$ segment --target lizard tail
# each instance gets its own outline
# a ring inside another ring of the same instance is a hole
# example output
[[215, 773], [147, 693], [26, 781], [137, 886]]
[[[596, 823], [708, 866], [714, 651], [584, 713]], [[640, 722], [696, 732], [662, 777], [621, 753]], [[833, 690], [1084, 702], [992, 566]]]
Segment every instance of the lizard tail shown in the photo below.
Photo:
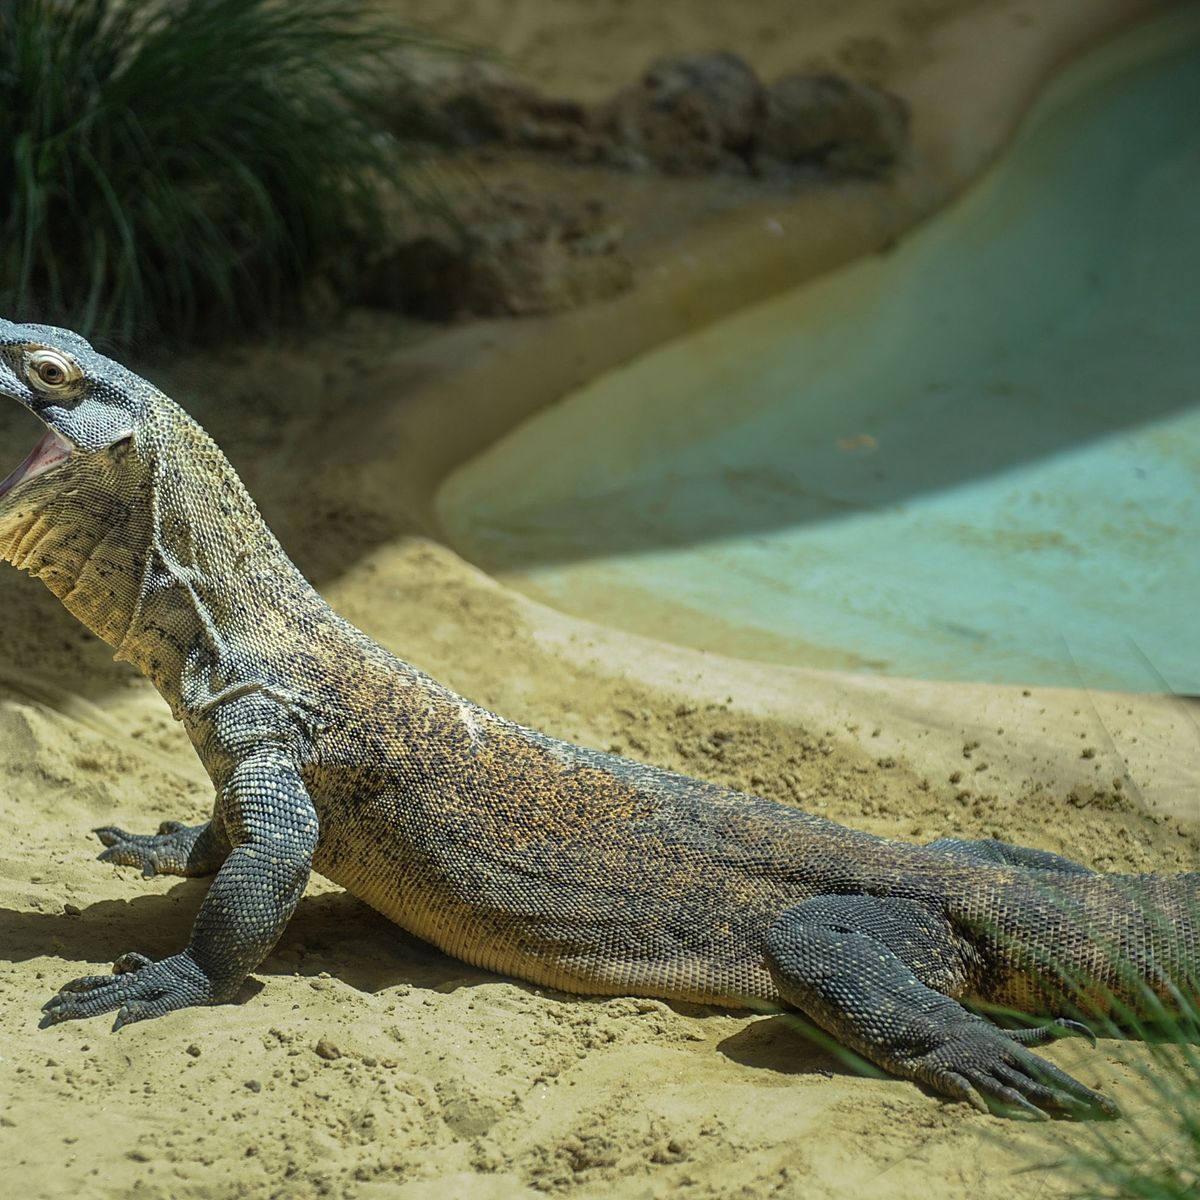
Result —
[[1123, 1026], [1133, 1027], [1200, 1014], [1200, 872], [1171, 875], [1065, 875], [1053, 872], [1033, 872], [1002, 887], [987, 890], [982, 909], [968, 901], [966, 919], [982, 937], [988, 961], [981, 997], [990, 1003], [1027, 1012], [1107, 1018]]

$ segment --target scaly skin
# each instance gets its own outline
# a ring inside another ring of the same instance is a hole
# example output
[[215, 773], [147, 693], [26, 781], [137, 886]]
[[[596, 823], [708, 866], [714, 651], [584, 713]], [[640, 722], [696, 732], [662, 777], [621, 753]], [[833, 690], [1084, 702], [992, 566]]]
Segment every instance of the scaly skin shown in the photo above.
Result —
[[786, 806], [564, 743], [482, 710], [395, 657], [336, 615], [299, 574], [264, 524], [229, 463], [203, 431], [167, 397], [66, 330], [0, 321], [0, 392], [27, 406], [54, 432], [0, 489], [0, 557], [42, 579], [77, 618], [151, 679], [185, 726], [217, 792], [211, 822], [191, 829], [170, 822], [152, 836], [102, 828], [103, 860], [180, 875], [216, 874], [186, 948], [160, 963], [126, 954], [110, 974], [72, 981], [46, 1005], [46, 1023], [118, 1010], [117, 1027], [189, 1005], [228, 1001], [274, 945], [315, 868], [407, 929], [472, 964], [580, 994], [636, 993], [693, 1002], [793, 1005], [834, 1037], [883, 1068], [979, 1106], [1031, 1115], [1112, 1116], [1117, 1106], [1036, 1056], [1026, 1047], [1083, 1027], [1068, 1019], [1036, 1032], [1001, 1031], [962, 1002], [1054, 1015], [1159, 1015], [1195, 998], [1200, 970], [1200, 875], [1103, 877], [1051, 854], [993, 843], [940, 842], [925, 848], [858, 833]]

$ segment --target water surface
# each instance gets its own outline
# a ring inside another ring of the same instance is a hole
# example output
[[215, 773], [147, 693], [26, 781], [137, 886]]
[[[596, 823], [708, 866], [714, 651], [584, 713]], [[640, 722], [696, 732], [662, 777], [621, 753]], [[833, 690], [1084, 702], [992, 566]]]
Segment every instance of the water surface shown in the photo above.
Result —
[[1057, 81], [1000, 165], [962, 200], [895, 248], [644, 356], [530, 419], [450, 478], [437, 499], [442, 525], [459, 550], [507, 582], [558, 608], [631, 630], [744, 657], [926, 677], [1200, 692], [1200, 198], [1200, 12], [1170, 16], [1099, 51]]

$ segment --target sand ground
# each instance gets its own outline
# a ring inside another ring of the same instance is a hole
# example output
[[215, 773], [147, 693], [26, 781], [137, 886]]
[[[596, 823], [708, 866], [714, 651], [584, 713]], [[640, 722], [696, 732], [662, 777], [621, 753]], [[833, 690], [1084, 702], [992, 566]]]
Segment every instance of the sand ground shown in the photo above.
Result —
[[[1200, 841], [1196, 707], [1190, 701], [861, 679], [742, 663], [615, 634], [543, 609], [486, 579], [433, 537], [428, 495], [447, 465], [556, 392], [639, 348], [881, 241], [953, 192], [996, 151], [1040, 80], [1070, 49], [1150, 4], [843, 0], [627, 3], [623, 0], [416, 0], [406, 11], [448, 32], [495, 46], [533, 81], [588, 98], [625, 83], [657, 52], [731, 47], [768, 75], [819, 62], [853, 68], [900, 88], [915, 107], [919, 164], [897, 188], [793, 199], [789, 212], [823, 213], [829, 237], [806, 236], [754, 274], [757, 211], [647, 236], [636, 293], [613, 307], [548, 321], [476, 323], [441, 332], [381, 315], [355, 314], [329, 334], [241, 348], [149, 368], [222, 442], [297, 562], [337, 608], [389, 647], [483, 704], [559, 735], [776, 797], [883, 834], [926, 840], [945, 833], [1001, 837], [1066, 853], [1110, 870], [1194, 868]], [[1076, 1182], [1056, 1163], [1097, 1136], [1133, 1146], [1134, 1126], [1006, 1125], [897, 1081], [861, 1079], [795, 1036], [786, 1017], [551, 994], [465, 967], [418, 943], [333, 886], [315, 879], [279, 946], [230, 1007], [182, 1012], [111, 1035], [103, 1019], [37, 1031], [38, 1006], [64, 981], [135, 949], [160, 957], [183, 943], [205, 885], [94, 864], [87, 829], [110, 821], [145, 830], [168, 818], [202, 820], [211, 802], [206, 779], [158, 696], [72, 621], [39, 583], [0, 571], [0, 1065], [0, 1153], [10, 1194], [32, 1196], [493, 1198], [557, 1192], [578, 1196], [988, 1197], [1071, 1195]], [[1047, 1055], [1158, 1128], [1141, 1083], [1142, 1045], [1062, 1043]], [[18, 458], [33, 428], [5, 411], [0, 440]], [[700, 279], [672, 290], [685, 238], [701, 262]]]

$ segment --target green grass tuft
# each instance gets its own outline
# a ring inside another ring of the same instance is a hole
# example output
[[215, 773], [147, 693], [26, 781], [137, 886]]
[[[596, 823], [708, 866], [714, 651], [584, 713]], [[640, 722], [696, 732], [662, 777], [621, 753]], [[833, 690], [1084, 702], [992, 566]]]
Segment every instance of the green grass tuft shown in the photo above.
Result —
[[1186, 1003], [1182, 1021], [1158, 1023], [1154, 1028], [1134, 1028], [1132, 1033], [1147, 1039], [1148, 1061], [1134, 1069], [1138, 1078], [1131, 1089], [1139, 1098], [1127, 1106], [1128, 1115], [1120, 1121], [1089, 1126], [1084, 1144], [1075, 1148], [1062, 1165], [1076, 1186], [1070, 1192], [1081, 1200], [1195, 1200], [1200, 1194], [1200, 1048], [1195, 1041], [1199, 1015], [1192, 1003]]
[[1125, 876], [1130, 927], [1140, 927], [1140, 937], [1134, 945], [1107, 944], [1100, 937], [1097, 944], [1116, 965], [1117, 986], [1112, 992], [1083, 975], [1075, 981], [1077, 993], [1096, 1001], [1108, 1016], [1078, 1012], [1100, 1036], [1142, 1041], [1141, 1053], [1130, 1054], [1127, 1079], [1110, 1093], [1121, 1103], [1125, 1116], [1114, 1121], [1089, 1123], [1077, 1132], [1058, 1167], [1069, 1181], [1068, 1194], [1081, 1200], [1196, 1200], [1200, 1195], [1200, 978], [1197, 974], [1196, 948], [1200, 917], [1193, 898], [1197, 877], [1193, 875], [1176, 876], [1178, 905], [1171, 905], [1164, 894], [1158, 903], [1144, 893], [1146, 877]]
[[291, 310], [312, 275], [361, 242], [379, 219], [378, 187], [403, 169], [401, 148], [371, 121], [372, 99], [389, 68], [388, 51], [423, 38], [369, 21], [362, 4], [327, 0], [5, 0], [0, 7], [0, 307], [8, 318], [59, 323], [121, 343], [161, 336], [189, 338], [252, 329]]

